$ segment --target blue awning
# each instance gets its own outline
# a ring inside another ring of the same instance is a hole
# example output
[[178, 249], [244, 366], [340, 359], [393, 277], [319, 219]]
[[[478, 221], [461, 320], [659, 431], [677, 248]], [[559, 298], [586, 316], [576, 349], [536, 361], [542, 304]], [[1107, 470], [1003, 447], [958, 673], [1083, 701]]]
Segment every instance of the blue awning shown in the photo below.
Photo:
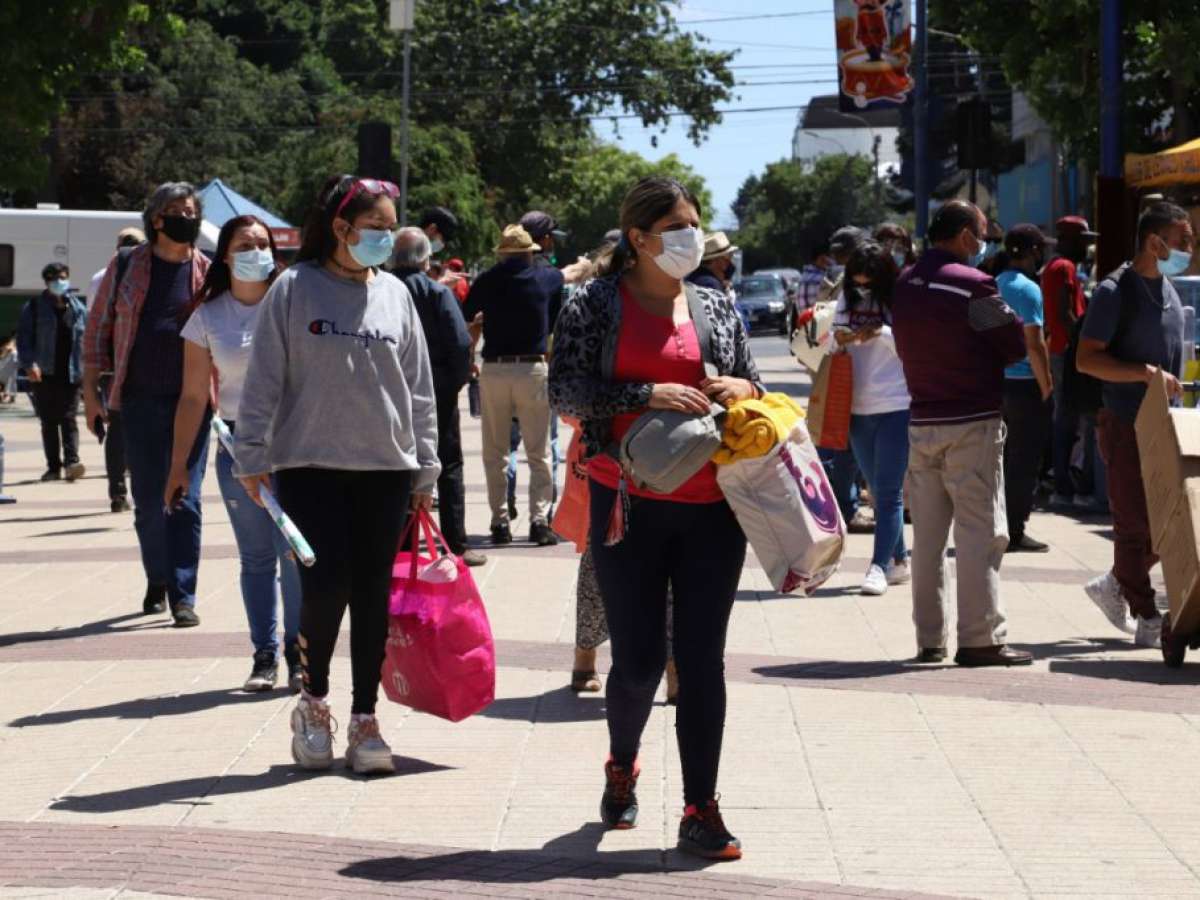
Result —
[[277, 244], [282, 248], [294, 247], [299, 245], [299, 230], [282, 219], [239, 193], [219, 179], [214, 179], [198, 191], [203, 207], [204, 219], [219, 228], [232, 218], [243, 215], [253, 215], [263, 220], [274, 234]]

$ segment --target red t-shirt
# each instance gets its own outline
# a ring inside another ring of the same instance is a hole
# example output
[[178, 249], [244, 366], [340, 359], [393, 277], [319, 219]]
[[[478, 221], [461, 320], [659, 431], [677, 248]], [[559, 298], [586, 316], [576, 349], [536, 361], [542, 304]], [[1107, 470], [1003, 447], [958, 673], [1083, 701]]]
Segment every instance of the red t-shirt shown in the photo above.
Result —
[[1076, 317], [1083, 317], [1085, 310], [1085, 303], [1083, 289], [1078, 277], [1076, 265], [1065, 257], [1058, 257], [1044, 267], [1040, 282], [1043, 300], [1044, 316], [1049, 335], [1048, 347], [1050, 354], [1064, 354], [1068, 349], [1071, 321], [1062, 314], [1062, 299], [1065, 288], [1073, 298], [1072, 308]]
[[[704, 369], [696, 330], [692, 321], [677, 326], [671, 318], [652, 315], [643, 310], [622, 284], [621, 289], [622, 315], [613, 375], [615, 381], [643, 383], [675, 383], [698, 387], [704, 379]], [[718, 502], [725, 498], [716, 480], [716, 465], [710, 462], [670, 496], [628, 486], [631, 495], [675, 502], [701, 504]], [[590, 461], [588, 470], [590, 477], [606, 487], [617, 489], [621, 475], [619, 464], [609, 454], [599, 454]], [[613, 419], [612, 437], [618, 444], [643, 411], [617, 414]]]

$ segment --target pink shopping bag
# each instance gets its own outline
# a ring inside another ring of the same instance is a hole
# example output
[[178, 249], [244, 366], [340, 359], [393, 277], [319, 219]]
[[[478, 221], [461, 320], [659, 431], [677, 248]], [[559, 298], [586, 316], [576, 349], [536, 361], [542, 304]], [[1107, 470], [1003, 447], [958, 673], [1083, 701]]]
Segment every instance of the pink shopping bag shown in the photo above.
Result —
[[[381, 680], [386, 696], [394, 702], [455, 722], [481, 711], [493, 701], [495, 685], [495, 650], [489, 621], [481, 598], [467, 566], [450, 552], [441, 534], [426, 511], [413, 515], [400, 546], [408, 545], [395, 558], [389, 608], [390, 620]], [[421, 556], [420, 539], [423, 530], [429, 555]], [[438, 556], [438, 542], [445, 552]]]

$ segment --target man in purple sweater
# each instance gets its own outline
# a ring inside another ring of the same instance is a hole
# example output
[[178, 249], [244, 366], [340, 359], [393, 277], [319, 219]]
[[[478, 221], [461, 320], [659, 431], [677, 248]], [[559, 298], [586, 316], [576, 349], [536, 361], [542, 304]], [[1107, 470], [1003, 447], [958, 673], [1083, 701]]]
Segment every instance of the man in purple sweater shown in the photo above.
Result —
[[999, 596], [999, 567], [1008, 542], [1002, 464], [1005, 433], [1002, 417], [1005, 366], [1026, 357], [1022, 320], [1003, 302], [993, 279], [972, 266], [984, 257], [987, 220], [977, 206], [957, 199], [942, 206], [933, 218], [928, 234], [932, 247], [897, 280], [892, 307], [894, 337], [911, 397], [909, 501], [914, 526], [913, 581], [914, 619], [921, 663], [945, 660], [947, 637], [944, 558], [952, 520], [954, 525], [958, 606], [956, 663], [963, 666], [1027, 665], [1033, 656], [1005, 645], [1006, 618]]

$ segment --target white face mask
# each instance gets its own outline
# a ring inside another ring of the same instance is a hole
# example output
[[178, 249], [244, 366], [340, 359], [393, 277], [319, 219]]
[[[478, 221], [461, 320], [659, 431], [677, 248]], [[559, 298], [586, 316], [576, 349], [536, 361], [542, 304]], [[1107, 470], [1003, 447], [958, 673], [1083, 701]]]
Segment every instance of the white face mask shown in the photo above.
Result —
[[652, 258], [656, 265], [666, 274], [674, 278], [682, 279], [699, 267], [704, 251], [703, 233], [699, 228], [690, 227], [654, 235], [661, 238], [664, 252]]
[[443, 241], [439, 238], [430, 238], [431, 254], [438, 254], [444, 249], [445, 245]]

